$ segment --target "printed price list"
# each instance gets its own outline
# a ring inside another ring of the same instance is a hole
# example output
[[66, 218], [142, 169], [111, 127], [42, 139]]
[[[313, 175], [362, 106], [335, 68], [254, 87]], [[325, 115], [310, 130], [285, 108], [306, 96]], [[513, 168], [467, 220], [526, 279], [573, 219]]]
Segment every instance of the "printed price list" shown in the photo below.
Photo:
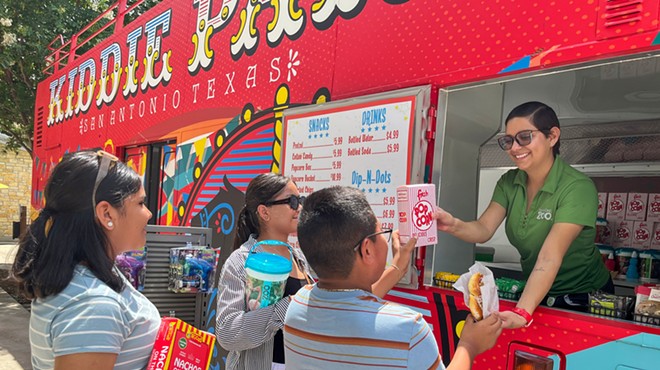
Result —
[[406, 98], [401, 101], [376, 104], [368, 107], [352, 108], [328, 113], [316, 112], [314, 114], [285, 117], [284, 148], [282, 163], [282, 172], [294, 180], [302, 194], [307, 195], [318, 189], [335, 185], [346, 185], [355, 187], [364, 192], [381, 223], [383, 228], [396, 228], [396, 186], [408, 183], [410, 139], [412, 119], [412, 98]]

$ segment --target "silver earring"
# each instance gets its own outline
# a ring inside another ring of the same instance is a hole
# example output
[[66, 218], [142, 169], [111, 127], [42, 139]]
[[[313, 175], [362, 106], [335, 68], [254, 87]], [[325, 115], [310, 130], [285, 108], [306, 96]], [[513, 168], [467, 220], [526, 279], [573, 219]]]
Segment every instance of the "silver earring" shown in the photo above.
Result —
[[109, 221], [107, 224], [108, 227], [113, 227], [114, 225], [112, 221]]

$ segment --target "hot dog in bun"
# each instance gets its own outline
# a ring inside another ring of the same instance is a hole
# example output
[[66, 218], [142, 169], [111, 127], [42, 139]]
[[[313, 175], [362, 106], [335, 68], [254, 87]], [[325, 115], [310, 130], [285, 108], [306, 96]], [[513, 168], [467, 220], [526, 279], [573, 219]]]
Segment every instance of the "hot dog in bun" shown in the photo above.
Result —
[[470, 294], [469, 301], [469, 308], [471, 312], [474, 319], [478, 321], [483, 319], [483, 315], [481, 286], [483, 286], [483, 274], [479, 273], [475, 273], [470, 277], [468, 285], [468, 289]]

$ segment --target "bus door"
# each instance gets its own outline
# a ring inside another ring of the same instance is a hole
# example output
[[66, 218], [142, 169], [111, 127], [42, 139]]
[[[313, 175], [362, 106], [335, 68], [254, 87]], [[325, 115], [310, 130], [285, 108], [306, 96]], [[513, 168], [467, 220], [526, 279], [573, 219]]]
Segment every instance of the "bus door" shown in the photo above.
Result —
[[139, 174], [142, 179], [147, 196], [147, 205], [153, 216], [149, 222], [151, 224], [166, 225], [171, 225], [172, 217], [174, 210], [172, 206], [172, 200], [174, 196], [174, 177], [176, 145], [174, 140], [171, 140], [136, 146], [126, 147], [124, 151], [124, 162]]

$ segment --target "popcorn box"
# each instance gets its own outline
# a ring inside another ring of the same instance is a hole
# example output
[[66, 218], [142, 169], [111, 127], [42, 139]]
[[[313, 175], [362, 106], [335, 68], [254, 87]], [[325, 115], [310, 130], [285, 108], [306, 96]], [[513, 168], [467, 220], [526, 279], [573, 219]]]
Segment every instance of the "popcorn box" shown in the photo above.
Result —
[[598, 210], [597, 217], [603, 218], [607, 217], [606, 216], [607, 193], [603, 192], [599, 192], [598, 195]]
[[654, 249], [660, 249], [660, 222], [655, 222], [657, 223], [654, 223], [653, 231], [651, 237], [650, 243], [650, 247]]
[[612, 241], [612, 246], [617, 247], [631, 246], [632, 239], [632, 235], [633, 223], [629, 221], [621, 221], [617, 223], [614, 223]]
[[647, 193], [629, 193], [628, 195], [625, 220], [630, 221], [643, 221], [646, 219], [648, 195]]
[[397, 187], [397, 202], [399, 226], [399, 231], [402, 242], [406, 242], [413, 237], [417, 238], [417, 247], [428, 245], [432, 245], [437, 243], [437, 225], [433, 216], [434, 208], [436, 203], [435, 184], [417, 184], [415, 185], [405, 185]]
[[608, 193], [607, 209], [606, 212], [608, 221], [612, 222], [621, 221], [625, 220], [625, 215], [627, 200], [628, 193]]
[[653, 230], [653, 225], [645, 221], [637, 221], [633, 223], [632, 240], [632, 246], [639, 248], [650, 248], [651, 237]]
[[148, 365], [147, 370], [201, 370], [209, 367], [216, 339], [213, 334], [198, 329], [178, 319], [171, 317], [164, 317], [155, 341], [153, 350]]
[[647, 213], [646, 222], [660, 222], [660, 193], [651, 193], [648, 198], [647, 209]]

